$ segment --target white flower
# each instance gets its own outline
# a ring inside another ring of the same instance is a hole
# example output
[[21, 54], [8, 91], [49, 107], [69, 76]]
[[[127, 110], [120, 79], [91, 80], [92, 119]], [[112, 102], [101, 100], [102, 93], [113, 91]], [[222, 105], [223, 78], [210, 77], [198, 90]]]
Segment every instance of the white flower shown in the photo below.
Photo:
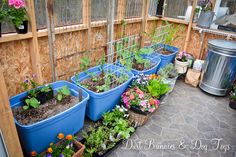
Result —
[[104, 142], [101, 146], [103, 150], [106, 150], [106, 144]]

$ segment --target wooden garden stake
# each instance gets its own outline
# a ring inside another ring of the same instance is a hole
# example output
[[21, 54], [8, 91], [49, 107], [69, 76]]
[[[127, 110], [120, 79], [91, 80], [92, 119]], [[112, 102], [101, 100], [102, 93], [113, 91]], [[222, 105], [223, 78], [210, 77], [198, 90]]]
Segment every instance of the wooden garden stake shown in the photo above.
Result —
[[188, 26], [186, 38], [184, 47], [184, 51], [187, 52], [188, 45], [190, 40], [191, 31], [193, 22], [193, 18], [194, 16], [195, 10], [197, 3], [198, 0], [194, 0], [193, 3], [191, 14]]
[[9, 101], [9, 99], [5, 82], [2, 69], [0, 68], [0, 110], [0, 128], [3, 134], [8, 152], [9, 153], [9, 157], [23, 157], [23, 155], [17, 132], [13, 116], [10, 106]]

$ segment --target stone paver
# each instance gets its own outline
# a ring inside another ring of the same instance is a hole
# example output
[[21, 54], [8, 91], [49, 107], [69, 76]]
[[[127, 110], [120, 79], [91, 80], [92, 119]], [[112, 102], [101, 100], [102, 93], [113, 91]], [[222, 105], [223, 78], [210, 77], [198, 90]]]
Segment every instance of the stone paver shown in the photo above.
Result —
[[181, 81], [177, 81], [175, 88], [163, 105], [160, 106], [158, 111], [154, 113], [149, 121], [143, 126], [138, 128], [134, 135], [127, 142], [123, 144], [108, 156], [111, 157], [150, 157], [148, 156], [157, 157], [234, 157], [236, 150], [236, 111], [228, 107], [228, 98], [224, 97], [217, 97], [204, 93], [200, 89], [191, 87], [185, 84]]

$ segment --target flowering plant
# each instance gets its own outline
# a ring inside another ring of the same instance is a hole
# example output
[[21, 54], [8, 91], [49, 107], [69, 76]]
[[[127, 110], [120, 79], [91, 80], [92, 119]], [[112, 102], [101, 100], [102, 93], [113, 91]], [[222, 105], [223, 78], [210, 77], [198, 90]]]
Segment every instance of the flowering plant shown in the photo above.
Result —
[[15, 27], [19, 28], [23, 23], [25, 21], [29, 18], [27, 18], [27, 13], [25, 7], [25, 1], [23, 0], [8, 0], [8, 3], [9, 7], [7, 13], [9, 17], [9, 18], [14, 25]]
[[73, 156], [77, 150], [76, 149], [74, 145], [74, 142], [76, 139], [77, 138], [69, 134], [64, 139], [64, 135], [63, 133], [59, 133], [57, 137], [60, 141], [61, 140], [58, 144], [51, 143], [46, 152], [46, 154], [37, 154], [37, 152], [33, 151], [29, 154], [31, 154], [31, 156], [40, 157], [66, 157]]
[[187, 62], [188, 60], [187, 59], [189, 56], [189, 54], [183, 51], [183, 52], [178, 53], [177, 60], [183, 62]]
[[236, 102], [236, 86], [235, 84], [232, 88], [231, 92], [230, 93], [230, 99]]
[[136, 86], [137, 87], [143, 91], [146, 92], [147, 90], [147, 88], [146, 88], [148, 85], [150, 80], [161, 77], [156, 74], [146, 75], [145, 75], [141, 73], [141, 74], [134, 76], [133, 83], [132, 81], [132, 86]]
[[211, 0], [198, 0], [198, 6], [200, 6], [202, 11], [206, 12], [207, 11], [211, 11], [212, 9], [212, 4]]
[[161, 103], [157, 100], [156, 100], [149, 95], [150, 94], [145, 93], [137, 87], [132, 87], [134, 88], [128, 88], [127, 91], [122, 94], [122, 101], [127, 109], [130, 109], [132, 107], [136, 107], [140, 109], [140, 110], [144, 112], [148, 112], [152, 113], [158, 106]]

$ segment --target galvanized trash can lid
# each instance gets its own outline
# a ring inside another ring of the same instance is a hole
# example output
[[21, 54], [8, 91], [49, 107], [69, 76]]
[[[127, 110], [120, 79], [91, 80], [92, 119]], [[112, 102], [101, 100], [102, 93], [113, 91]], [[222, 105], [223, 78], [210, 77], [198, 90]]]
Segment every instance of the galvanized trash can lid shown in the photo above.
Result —
[[214, 51], [218, 51], [220, 53], [230, 55], [236, 56], [236, 42], [234, 41], [225, 40], [221, 39], [212, 39], [214, 40], [210, 40], [209, 39], [208, 44], [209, 49], [213, 49]]

